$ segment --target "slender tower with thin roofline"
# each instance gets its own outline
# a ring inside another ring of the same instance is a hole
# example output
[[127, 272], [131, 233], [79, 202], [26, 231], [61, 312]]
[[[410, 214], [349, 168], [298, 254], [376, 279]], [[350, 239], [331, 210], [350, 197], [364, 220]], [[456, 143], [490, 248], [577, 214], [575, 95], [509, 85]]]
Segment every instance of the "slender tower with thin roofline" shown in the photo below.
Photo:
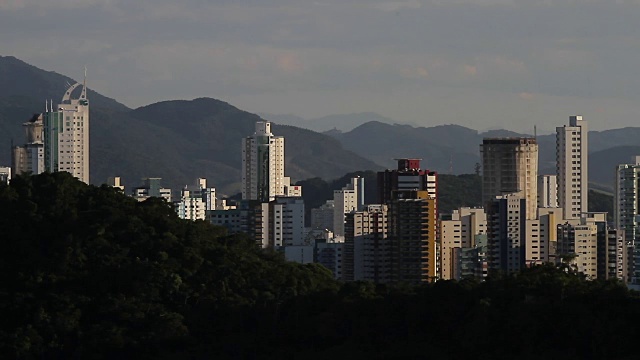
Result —
[[[53, 107], [53, 102], [47, 107], [43, 117], [44, 133], [44, 148], [45, 170], [50, 172], [63, 171], [69, 172], [75, 177], [84, 182], [89, 184], [89, 102], [87, 98], [86, 73], [85, 67], [85, 76], [82, 84], [76, 83], [68, 88], [57, 107]], [[73, 98], [73, 93], [78, 87], [82, 87], [79, 98]]]

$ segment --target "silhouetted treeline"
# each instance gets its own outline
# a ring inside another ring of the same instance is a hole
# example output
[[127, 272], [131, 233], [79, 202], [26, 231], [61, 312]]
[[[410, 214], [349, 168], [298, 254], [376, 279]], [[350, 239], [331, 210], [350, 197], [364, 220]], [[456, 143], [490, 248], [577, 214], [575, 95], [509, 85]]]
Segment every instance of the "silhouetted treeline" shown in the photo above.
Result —
[[3, 357], [31, 359], [104, 358], [202, 359], [219, 358], [332, 358], [529, 359], [636, 359], [635, 340], [640, 333], [640, 298], [618, 282], [586, 281], [578, 274], [549, 265], [535, 267], [516, 275], [495, 277], [483, 283], [443, 281], [418, 287], [379, 285], [368, 283], [335, 283], [329, 271], [317, 265], [301, 265], [285, 262], [279, 254], [259, 249], [250, 240], [240, 236], [227, 236], [223, 230], [205, 223], [179, 220], [171, 206], [155, 198], [140, 203], [108, 187], [88, 186], [63, 173], [14, 178], [11, 187], [0, 187], [0, 353]]

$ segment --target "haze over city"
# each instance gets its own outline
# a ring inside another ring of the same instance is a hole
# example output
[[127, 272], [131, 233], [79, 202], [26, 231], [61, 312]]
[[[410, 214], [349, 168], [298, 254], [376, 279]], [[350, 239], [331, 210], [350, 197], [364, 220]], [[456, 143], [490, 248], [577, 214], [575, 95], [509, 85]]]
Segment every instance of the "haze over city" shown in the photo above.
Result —
[[162, 100], [214, 97], [255, 113], [292, 114], [308, 118], [344, 113], [371, 111], [400, 122], [423, 126], [454, 123], [480, 130], [502, 128], [531, 133], [535, 124], [539, 132], [550, 133], [571, 114], [585, 114], [593, 131], [637, 125], [639, 88], [635, 60], [639, 51], [636, 21], [640, 16], [640, 1], [571, 0], [549, 1], [516, 0], [296, 1], [289, 0], [237, 1], [217, 0], [153, 1], [91, 0], [5, 0], [0, 3], [0, 41], [3, 55], [13, 55], [41, 68], [79, 77], [85, 65], [89, 68], [89, 86], [133, 108]]

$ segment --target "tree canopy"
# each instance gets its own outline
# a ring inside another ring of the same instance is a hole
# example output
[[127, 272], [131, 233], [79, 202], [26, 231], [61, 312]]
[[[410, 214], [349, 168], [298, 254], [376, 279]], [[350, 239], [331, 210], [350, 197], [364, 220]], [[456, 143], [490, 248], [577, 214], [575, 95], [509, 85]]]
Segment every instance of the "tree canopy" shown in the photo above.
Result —
[[0, 351], [6, 358], [142, 358], [165, 359], [202, 358], [316, 358], [357, 356], [370, 358], [407, 357], [497, 359], [525, 358], [602, 359], [635, 359], [640, 313], [640, 297], [616, 281], [588, 281], [568, 268], [559, 268], [548, 264], [527, 269], [520, 273], [491, 278], [484, 282], [466, 281], [441, 281], [416, 287], [359, 282], [342, 284], [333, 280], [329, 271], [319, 265], [302, 265], [285, 262], [279, 253], [258, 249], [251, 240], [239, 235], [229, 236], [221, 229], [204, 222], [180, 220], [170, 205], [157, 198], [140, 203], [112, 188], [85, 185], [65, 173], [15, 177], [10, 186], [0, 187]]

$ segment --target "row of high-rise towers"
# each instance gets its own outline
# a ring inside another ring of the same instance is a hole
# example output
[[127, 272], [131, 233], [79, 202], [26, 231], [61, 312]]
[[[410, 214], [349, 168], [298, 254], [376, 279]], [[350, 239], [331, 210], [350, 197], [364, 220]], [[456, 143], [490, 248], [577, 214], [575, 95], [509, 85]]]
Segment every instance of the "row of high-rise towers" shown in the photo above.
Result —
[[[44, 172], [66, 171], [85, 183], [89, 183], [89, 102], [87, 97], [86, 74], [83, 84], [77, 83], [69, 87], [62, 98], [61, 102], [54, 106], [53, 100], [45, 102], [45, 113], [35, 115], [23, 125], [26, 137], [26, 143], [20, 146], [12, 146], [12, 173], [17, 174], [27, 173], [38, 174]], [[82, 86], [79, 98], [73, 98], [73, 91]]]
[[[575, 219], [588, 211], [588, 132], [587, 123], [582, 116], [570, 116], [569, 124], [556, 128], [556, 179], [550, 183], [558, 183], [555, 188], [538, 189], [538, 185], [549, 185], [549, 178], [541, 182], [538, 176], [538, 148], [537, 139], [532, 137], [496, 138], [484, 138], [481, 148], [483, 175], [482, 194], [483, 204], [500, 195], [519, 193], [527, 200], [526, 219], [532, 219], [536, 218], [537, 207], [551, 207], [541, 201], [556, 203], [563, 211], [564, 219]], [[541, 193], [547, 194], [541, 197]]]

